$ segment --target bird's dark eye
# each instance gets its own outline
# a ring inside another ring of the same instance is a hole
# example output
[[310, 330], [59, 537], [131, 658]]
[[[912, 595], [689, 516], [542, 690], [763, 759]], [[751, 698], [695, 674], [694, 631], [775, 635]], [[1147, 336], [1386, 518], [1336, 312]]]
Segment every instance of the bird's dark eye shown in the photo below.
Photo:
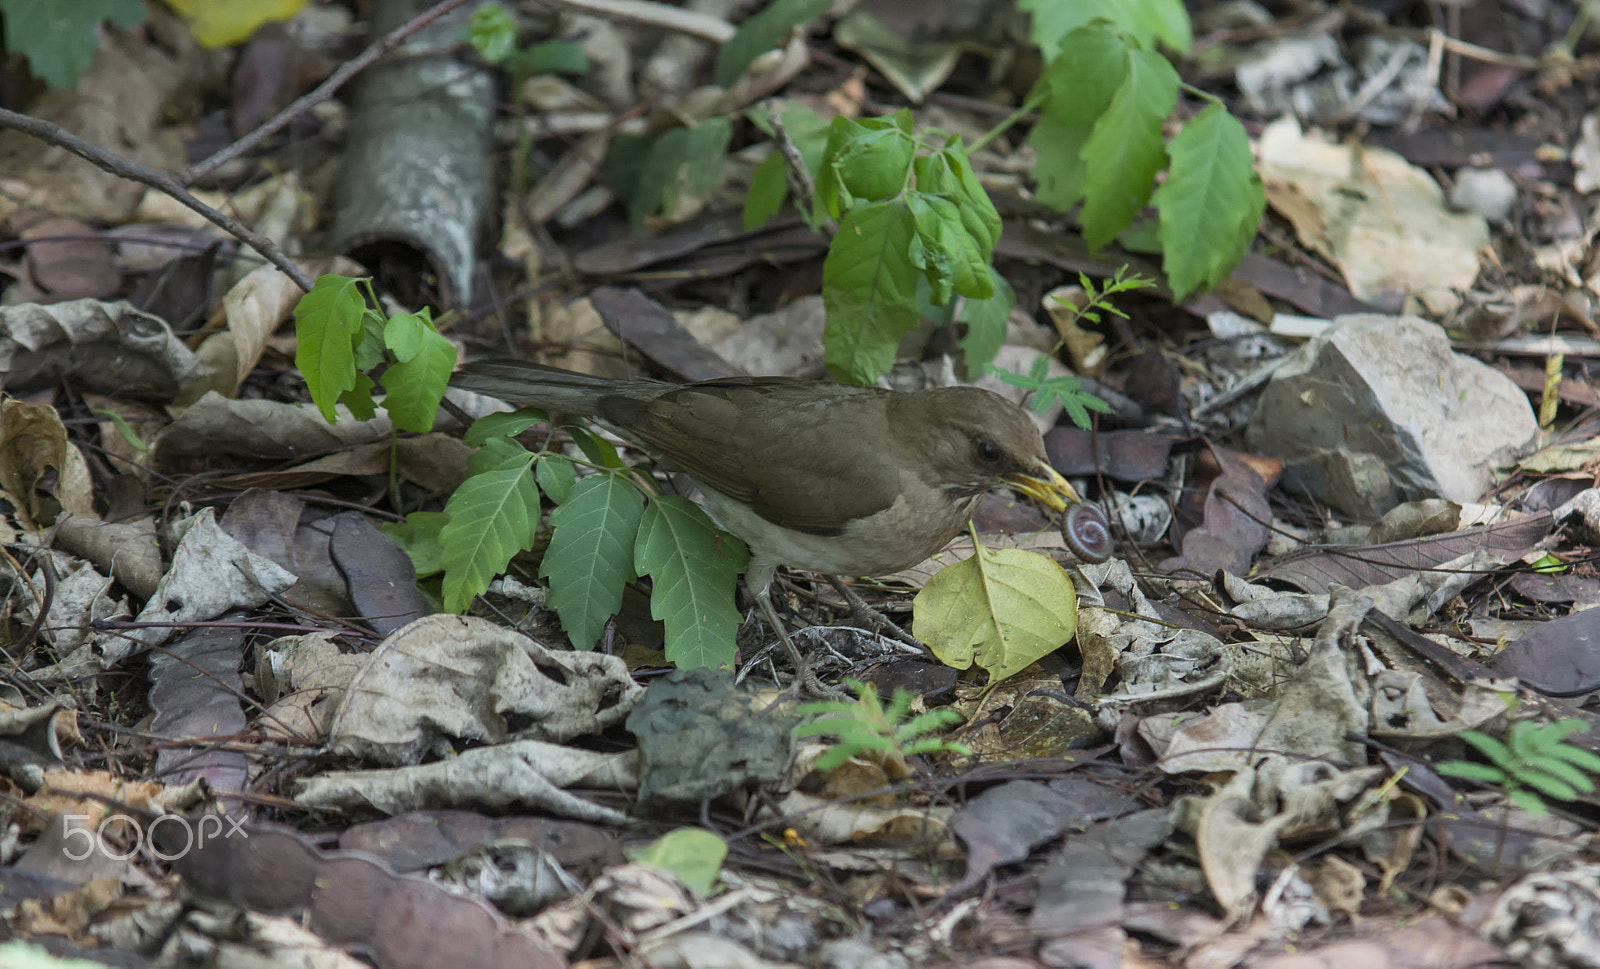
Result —
[[979, 459], [986, 463], [995, 463], [999, 461], [1001, 456], [1000, 448], [994, 442], [987, 440], [979, 440], [977, 447], [977, 452]]

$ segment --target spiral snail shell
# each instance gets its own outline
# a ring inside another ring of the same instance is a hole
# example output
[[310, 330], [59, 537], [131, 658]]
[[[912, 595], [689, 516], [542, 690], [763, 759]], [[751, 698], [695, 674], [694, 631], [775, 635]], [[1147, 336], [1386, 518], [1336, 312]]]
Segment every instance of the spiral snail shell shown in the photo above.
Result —
[[1069, 506], [1064, 512], [1060, 525], [1060, 534], [1069, 549], [1078, 557], [1090, 563], [1104, 562], [1111, 556], [1113, 549], [1112, 535], [1108, 521], [1101, 511], [1093, 505], [1080, 503]]

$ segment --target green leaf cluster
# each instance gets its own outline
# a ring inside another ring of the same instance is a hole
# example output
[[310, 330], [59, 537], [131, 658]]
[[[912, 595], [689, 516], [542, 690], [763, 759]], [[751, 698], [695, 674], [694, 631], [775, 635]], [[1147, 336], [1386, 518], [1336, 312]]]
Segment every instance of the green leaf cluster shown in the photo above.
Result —
[[843, 382], [870, 383], [891, 367], [901, 338], [919, 321], [919, 286], [926, 282], [929, 303], [944, 307], [957, 295], [976, 301], [994, 300], [998, 290], [990, 264], [1001, 226], [999, 215], [973, 171], [960, 138], [937, 135], [928, 141], [914, 133], [909, 110], [886, 117], [855, 120], [836, 116], [829, 127], [815, 184], [812, 220], [836, 219], [839, 225], [824, 263], [823, 295], [828, 314], [824, 337], [825, 361], [830, 374]]
[[[578, 480], [573, 463], [558, 455], [531, 453], [514, 440], [517, 434], [549, 418], [535, 409], [489, 415], [473, 423], [463, 440], [474, 448], [466, 478], [448, 500], [443, 512], [418, 512], [386, 531], [408, 551], [420, 577], [443, 572], [441, 594], [445, 610], [463, 612], [519, 552], [532, 548], [542, 513], [541, 493], [552, 501], [552, 537], [538, 574], [550, 582], [550, 603], [577, 648], [593, 649], [607, 621], [620, 610], [625, 584], [642, 575], [652, 577], [651, 614], [666, 625], [666, 657], [681, 668], [731, 664], [740, 616], [734, 604], [734, 586], [749, 557], [741, 541], [718, 530], [698, 507], [677, 496], [646, 496], [636, 487], [613, 446], [580, 428], [569, 429], [590, 463], [601, 472]], [[383, 316], [369, 307], [370, 281], [329, 274], [320, 278], [296, 306], [297, 361], [316, 406], [331, 423], [341, 402], [359, 419], [370, 419], [377, 409], [371, 393], [379, 384], [365, 372], [386, 364], [378, 378], [387, 393], [382, 403], [399, 430], [429, 431], [456, 360], [455, 348], [437, 332], [428, 312]]]
[[[1156, 44], [1185, 52], [1193, 39], [1182, 0], [1018, 0], [1032, 16], [1031, 37], [1047, 58], [1042, 80], [1021, 111], [979, 141], [985, 143], [1035, 108], [1042, 114], [1027, 138], [1038, 157], [1032, 172], [1040, 201], [1064, 212], [1077, 208], [1087, 242], [1098, 249], [1127, 232], [1143, 208], [1153, 204], [1161, 219], [1154, 234], [1175, 299], [1216, 284], [1244, 257], [1266, 206], [1244, 128], [1217, 103], [1205, 108], [1168, 144], [1162, 126], [1176, 106], [1181, 79]], [[828, 127], [803, 107], [788, 106], [778, 110], [816, 188], [807, 220], [820, 229], [829, 219], [839, 222], [824, 267], [823, 294], [829, 317], [823, 341], [829, 374], [845, 382], [870, 383], [890, 368], [900, 338], [924, 316], [965, 296], [962, 312], [930, 315], [968, 325], [963, 342], [969, 377], [984, 373], [1000, 343], [1013, 298], [989, 265], [1001, 223], [968, 162], [968, 147], [935, 131], [913, 132], [909, 113], [858, 120], [836, 118]], [[789, 191], [785, 158], [775, 151], [755, 170], [745, 207], [745, 226], [753, 229], [780, 211]], [[785, 10], [786, 23], [799, 14], [798, 0], [779, 0], [751, 21]], [[750, 114], [770, 134], [772, 108]], [[1068, 407], [1077, 420], [1083, 407]]]
[[506, 67], [514, 76], [513, 88], [519, 87], [522, 79], [533, 75], [548, 73], [585, 74], [591, 67], [580, 43], [569, 41], [546, 41], [519, 48], [517, 44], [518, 26], [514, 17], [506, 7], [497, 3], [487, 3], [475, 7], [463, 31], [465, 38], [485, 61]]
[[512, 438], [547, 416], [527, 408], [516, 413], [491, 415], [474, 422], [464, 440], [480, 448], [469, 462], [469, 476], [447, 502], [443, 515], [412, 514], [406, 528], [389, 531], [411, 553], [420, 575], [443, 571], [442, 602], [448, 611], [464, 611], [519, 552], [532, 548], [541, 510], [540, 492], [556, 506], [550, 513], [551, 537], [538, 572], [549, 583], [551, 604], [573, 644], [580, 649], [594, 648], [608, 620], [620, 610], [626, 584], [641, 575], [652, 577], [651, 615], [665, 624], [666, 657], [680, 668], [727, 665], [733, 661], [740, 615], [733, 603], [736, 582], [749, 557], [740, 540], [718, 530], [698, 507], [681, 497], [643, 494], [608, 443], [578, 427], [568, 429], [599, 473], [578, 479], [573, 463], [560, 455], [528, 452]]
[[845, 684], [859, 695], [856, 701], [831, 701], [801, 705], [796, 712], [805, 716], [816, 716], [820, 719], [795, 727], [796, 737], [833, 736], [839, 739], [816, 763], [817, 769], [825, 771], [837, 768], [852, 758], [865, 754], [874, 755], [888, 766], [893, 776], [905, 776], [909, 771], [905, 759], [919, 754], [937, 752], [970, 755], [972, 750], [965, 745], [930, 735], [962, 721], [960, 714], [946, 708], [930, 710], [906, 719], [915, 695], [904, 689], [897, 689], [887, 708], [882, 703], [874, 685], [847, 678]]
[[145, 9], [140, 0], [0, 0], [0, 14], [3, 18], [7, 53], [27, 57], [30, 72], [52, 89], [72, 88], [82, 72], [90, 67], [100, 44], [100, 25], [108, 21], [120, 30], [129, 30], [145, 22]]
[[328, 422], [335, 422], [337, 404], [344, 404], [357, 419], [368, 420], [377, 412], [373, 392], [380, 384], [367, 374], [387, 362], [380, 378], [386, 393], [383, 406], [399, 430], [429, 432], [456, 361], [455, 348], [438, 332], [428, 310], [385, 317], [370, 306], [378, 304], [368, 280], [330, 274], [320, 277], [294, 308], [297, 340], [296, 361], [314, 402]]
[[1580, 720], [1570, 719], [1540, 725], [1529, 721], [1515, 721], [1508, 727], [1504, 741], [1475, 730], [1460, 731], [1460, 738], [1478, 750], [1490, 764], [1455, 760], [1436, 764], [1437, 771], [1442, 774], [1501, 786], [1512, 801], [1531, 814], [1542, 816], [1547, 813], [1544, 796], [1568, 803], [1596, 790], [1589, 774], [1600, 773], [1600, 755], [1564, 742], [1569, 735], [1588, 731], [1588, 724]]
[[[1038, 155], [1033, 171], [1040, 201], [1064, 212], [1081, 202], [1079, 217], [1088, 245], [1101, 248], [1129, 227], [1141, 209], [1153, 201], [1162, 219], [1158, 233], [1169, 283], [1176, 299], [1219, 282], [1246, 253], [1265, 208], [1264, 190], [1253, 164], [1244, 126], [1214, 103], [1187, 124], [1168, 146], [1161, 127], [1176, 105], [1180, 79], [1166, 58], [1148, 47], [1152, 38], [1187, 43], [1187, 22], [1181, 35], [1172, 31], [1182, 5], [1150, 2], [1130, 3], [1121, 12], [1077, 23], [1060, 34], [1059, 8], [1080, 5], [1035, 3], [1035, 39], [1051, 56], [1033, 99], [1044, 113], [1028, 138]], [[1156, 176], [1165, 168], [1168, 174], [1160, 190], [1155, 190]], [[1130, 25], [1128, 13], [1136, 11], [1150, 15]]]

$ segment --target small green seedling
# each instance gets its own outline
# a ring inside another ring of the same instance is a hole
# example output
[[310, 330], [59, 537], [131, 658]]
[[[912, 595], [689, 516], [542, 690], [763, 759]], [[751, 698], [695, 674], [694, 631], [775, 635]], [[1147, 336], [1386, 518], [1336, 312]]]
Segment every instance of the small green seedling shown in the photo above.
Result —
[[1540, 725], [1529, 721], [1515, 721], [1508, 727], [1505, 742], [1478, 731], [1465, 729], [1458, 735], [1485, 756], [1491, 764], [1454, 760], [1436, 764], [1438, 773], [1501, 786], [1510, 800], [1530, 814], [1543, 816], [1549, 813], [1543, 797], [1569, 802], [1596, 789], [1588, 774], [1600, 773], [1600, 757], [1588, 750], [1565, 743], [1568, 735], [1588, 731], [1588, 724], [1575, 718]]
[[796, 737], [832, 735], [840, 740], [815, 763], [818, 770], [829, 771], [859, 755], [872, 753], [892, 776], [903, 777], [910, 773], [906, 758], [934, 751], [968, 756], [973, 752], [965, 745], [929, 735], [961, 721], [960, 713], [944, 708], [931, 710], [906, 719], [915, 694], [903, 689], [897, 690], [887, 708], [883, 707], [875, 686], [852, 679], [845, 679], [846, 686], [858, 693], [858, 700], [821, 702], [801, 705], [798, 713], [822, 718], [795, 728]]

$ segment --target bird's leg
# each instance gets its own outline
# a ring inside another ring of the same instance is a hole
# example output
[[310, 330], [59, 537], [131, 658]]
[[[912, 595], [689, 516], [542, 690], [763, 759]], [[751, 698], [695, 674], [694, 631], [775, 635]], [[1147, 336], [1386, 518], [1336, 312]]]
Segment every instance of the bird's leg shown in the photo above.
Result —
[[884, 614], [867, 603], [836, 575], [826, 575], [827, 579], [832, 586], [844, 599], [855, 622], [873, 631], [886, 635], [926, 653], [926, 647], [913, 636], [901, 628]]
[[770, 597], [770, 583], [763, 583], [759, 589], [752, 585], [748, 586], [760, 609], [764, 618], [779, 638], [796, 670], [795, 690], [828, 699], [845, 699], [841, 692], [822, 683], [811, 668], [809, 663], [792, 640], [777, 615]]

